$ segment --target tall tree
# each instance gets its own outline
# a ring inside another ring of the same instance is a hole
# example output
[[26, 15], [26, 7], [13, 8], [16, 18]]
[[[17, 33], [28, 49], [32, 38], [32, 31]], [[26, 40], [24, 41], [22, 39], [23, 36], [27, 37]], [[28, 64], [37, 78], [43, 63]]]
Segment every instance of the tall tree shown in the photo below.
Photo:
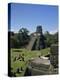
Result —
[[28, 36], [29, 31], [25, 28], [21, 28], [18, 33], [18, 38], [20, 46], [26, 45], [28, 43], [29, 39], [29, 34]]

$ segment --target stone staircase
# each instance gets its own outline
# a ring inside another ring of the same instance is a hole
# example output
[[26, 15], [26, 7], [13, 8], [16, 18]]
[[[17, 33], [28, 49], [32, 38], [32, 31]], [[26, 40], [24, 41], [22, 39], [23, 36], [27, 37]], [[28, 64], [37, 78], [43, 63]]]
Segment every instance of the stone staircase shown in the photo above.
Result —
[[32, 50], [33, 46], [35, 43], [37, 37], [35, 36], [33, 37], [32, 37], [30, 41], [28, 46], [27, 47], [28, 50]]

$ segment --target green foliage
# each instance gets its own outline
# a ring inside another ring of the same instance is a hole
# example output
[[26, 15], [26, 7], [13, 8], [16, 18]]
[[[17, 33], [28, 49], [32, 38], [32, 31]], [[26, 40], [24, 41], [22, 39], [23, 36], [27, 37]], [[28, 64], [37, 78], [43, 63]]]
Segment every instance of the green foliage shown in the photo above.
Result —
[[[25, 48], [27, 44], [28, 44], [30, 40], [30, 36], [29, 35], [28, 36], [29, 32], [26, 28], [22, 28], [17, 32], [19, 33], [10, 32], [10, 47], [13, 48]], [[43, 40], [45, 43], [46, 47], [50, 47], [52, 43], [53, 44], [56, 43], [54, 44], [58, 43], [58, 32], [54, 33], [56, 34], [50, 34], [47, 30], [46, 33], [44, 35]], [[44, 46], [44, 43], [43, 44]], [[40, 45], [39, 44], [39, 46], [40, 46]]]
[[13, 47], [17, 48], [18, 47], [18, 43], [19, 43], [17, 39], [11, 36], [10, 41], [10, 47], [15, 48]]
[[17, 37], [19, 41], [19, 43], [22, 47], [23, 46], [28, 43], [29, 39], [28, 31], [29, 32], [26, 28], [21, 28], [18, 33], [18, 37]]
[[[14, 73], [15, 73], [16, 76], [24, 76], [25, 71], [28, 65], [28, 63], [30, 59], [39, 57], [39, 55], [43, 55], [43, 56], [47, 55], [50, 50], [50, 48], [43, 49], [39, 51], [38, 50], [34, 51], [29, 51], [25, 49], [18, 49], [14, 48], [16, 49], [11, 49], [11, 68], [12, 66], [11, 72]], [[22, 59], [21, 62], [19, 58], [18, 60], [17, 57], [18, 57], [21, 56], [23, 57], [24, 56], [24, 61]], [[19, 73], [17, 73], [17, 69], [19, 68]], [[21, 68], [22, 66], [23, 70], [21, 72]], [[16, 58], [15, 61], [14, 62], [14, 58]], [[16, 52], [15, 53], [15, 51], [16, 51]], [[13, 75], [13, 76], [14, 76], [15, 75]], [[24, 55], [23, 55], [23, 54], [24, 54]]]
[[54, 34], [51, 34], [47, 31], [44, 35], [46, 39], [45, 38], [46, 47], [50, 47], [51, 45], [52, 44], [56, 43], [54, 44], [58, 43], [58, 32]]
[[14, 33], [14, 35], [12, 35], [11, 31], [10, 34], [10, 47], [13, 48], [25, 47], [26, 44], [27, 46], [29, 39], [28, 31], [29, 32], [26, 28], [21, 28], [18, 33]]

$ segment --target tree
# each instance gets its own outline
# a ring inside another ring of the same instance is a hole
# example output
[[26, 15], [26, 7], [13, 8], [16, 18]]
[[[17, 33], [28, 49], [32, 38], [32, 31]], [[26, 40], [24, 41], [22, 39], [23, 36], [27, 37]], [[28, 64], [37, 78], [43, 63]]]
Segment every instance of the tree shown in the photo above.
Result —
[[10, 47], [13, 48], [17, 48], [24, 47], [28, 44], [29, 40], [29, 34], [28, 36], [29, 31], [25, 28], [21, 28], [18, 33], [15, 33], [10, 31], [9, 34], [10, 38], [9, 36], [10, 43]]
[[50, 34], [47, 30], [44, 35], [46, 39], [45, 38], [46, 47], [49, 47], [50, 45]]
[[29, 31], [25, 28], [21, 28], [18, 33], [18, 38], [20, 46], [24, 46], [28, 43], [29, 39], [29, 34], [28, 36]]
[[10, 45], [11, 48], [18, 48], [19, 47], [19, 43], [18, 39], [15, 38], [11, 36], [10, 41], [11, 44]]
[[54, 37], [54, 43], [58, 43], [58, 32], [56, 32], [53, 37]]
[[44, 35], [46, 39], [45, 42], [47, 47], [50, 47], [52, 45], [50, 44], [54, 44], [58, 43], [58, 32], [54, 34], [50, 34], [47, 30], [46, 33]]

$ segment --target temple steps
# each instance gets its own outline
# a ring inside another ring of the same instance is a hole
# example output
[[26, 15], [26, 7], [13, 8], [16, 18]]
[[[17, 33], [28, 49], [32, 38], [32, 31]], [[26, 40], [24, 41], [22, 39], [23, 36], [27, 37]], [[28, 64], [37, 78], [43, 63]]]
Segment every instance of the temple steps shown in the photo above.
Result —
[[27, 47], [28, 50], [32, 50], [33, 46], [35, 43], [37, 37], [35, 36], [36, 37], [32, 37], [30, 41], [28, 46]]

